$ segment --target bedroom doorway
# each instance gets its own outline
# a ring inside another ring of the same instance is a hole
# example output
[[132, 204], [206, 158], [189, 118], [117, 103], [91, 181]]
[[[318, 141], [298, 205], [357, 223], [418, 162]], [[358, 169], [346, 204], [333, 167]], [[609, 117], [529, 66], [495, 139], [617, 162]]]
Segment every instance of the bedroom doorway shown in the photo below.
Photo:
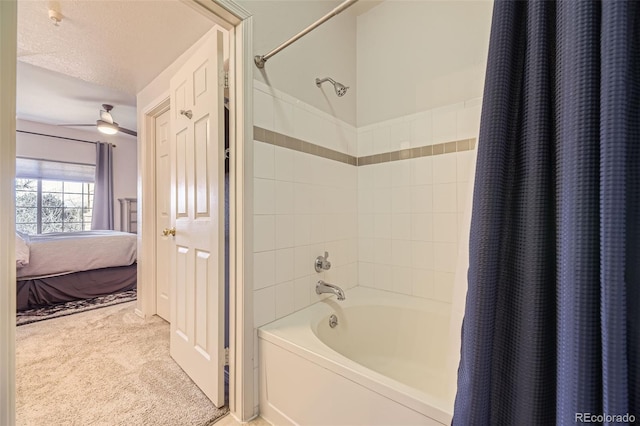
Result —
[[[250, 90], [251, 68], [251, 19], [247, 12], [232, 1], [220, 1], [202, 2], [194, 0], [191, 7], [207, 9], [215, 15], [217, 20], [225, 22], [238, 38], [237, 45], [234, 44], [234, 56], [238, 61], [232, 68], [231, 80], [240, 95], [233, 112], [239, 115], [232, 117], [232, 137], [240, 146], [231, 146], [232, 153], [236, 152], [239, 166], [235, 171], [232, 165], [231, 185], [234, 189], [231, 195], [239, 209], [240, 215], [231, 217], [232, 240], [236, 237], [233, 230], [237, 229], [243, 239], [244, 216], [251, 217], [251, 212], [244, 212], [243, 205], [246, 198], [242, 186], [244, 172], [243, 161], [243, 140], [251, 136], [251, 92], [244, 87], [245, 80]], [[238, 418], [245, 420], [253, 415], [252, 363], [251, 359], [253, 351], [251, 333], [246, 333], [242, 324], [251, 322], [251, 313], [244, 310], [245, 298], [251, 299], [250, 285], [246, 288], [242, 278], [245, 272], [242, 258], [235, 260], [236, 255], [242, 257], [244, 249], [241, 243], [231, 243], [232, 269], [231, 274], [240, 284], [236, 294], [232, 288], [231, 318], [230, 373], [231, 377], [229, 403], [232, 411]], [[14, 214], [10, 200], [13, 192], [10, 183], [14, 174], [12, 162], [15, 157], [15, 93], [11, 88], [15, 81], [15, 50], [11, 49], [11, 40], [15, 41], [16, 25], [15, 17], [16, 5], [14, 1], [8, 0], [0, 7], [1, 33], [4, 42], [0, 51], [0, 63], [2, 70], [2, 91], [5, 95], [0, 103], [0, 119], [3, 138], [0, 144], [0, 174], [4, 183], [0, 187], [0, 197], [3, 201], [0, 218], [0, 228], [10, 234], [13, 227], [11, 218]], [[15, 296], [11, 291], [10, 283], [15, 281], [15, 275], [10, 268], [0, 268], [4, 271], [0, 275], [2, 287], [7, 290], [0, 298], [0, 311], [5, 313], [0, 330], [0, 404], [0, 424], [11, 424], [15, 423], [15, 377], [13, 371], [15, 363], [13, 337], [15, 333], [15, 320], [12, 316], [15, 306]], [[14, 244], [10, 241], [0, 247], [1, 258], [9, 260], [13, 259]], [[235, 177], [241, 183], [237, 186], [233, 185]]]

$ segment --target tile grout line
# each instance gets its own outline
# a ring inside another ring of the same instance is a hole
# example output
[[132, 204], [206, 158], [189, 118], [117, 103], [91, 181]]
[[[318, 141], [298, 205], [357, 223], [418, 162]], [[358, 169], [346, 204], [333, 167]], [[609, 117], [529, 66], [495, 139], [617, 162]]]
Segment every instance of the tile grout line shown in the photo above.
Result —
[[366, 156], [357, 157], [327, 148], [302, 140], [256, 126], [254, 126], [254, 132], [253, 139], [257, 141], [289, 149], [356, 166], [364, 166], [429, 156], [436, 156], [451, 153], [467, 151], [475, 149], [476, 143], [475, 138], [452, 141], [437, 144], [405, 149]]

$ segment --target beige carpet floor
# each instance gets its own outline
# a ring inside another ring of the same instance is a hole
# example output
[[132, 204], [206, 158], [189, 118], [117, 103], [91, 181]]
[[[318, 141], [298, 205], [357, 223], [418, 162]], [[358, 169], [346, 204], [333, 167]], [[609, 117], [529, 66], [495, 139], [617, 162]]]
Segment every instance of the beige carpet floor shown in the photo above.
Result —
[[17, 425], [207, 425], [222, 417], [228, 412], [227, 408], [217, 409], [169, 356], [169, 324], [158, 317], [144, 320], [134, 314], [135, 301], [78, 314], [21, 326], [16, 331]]

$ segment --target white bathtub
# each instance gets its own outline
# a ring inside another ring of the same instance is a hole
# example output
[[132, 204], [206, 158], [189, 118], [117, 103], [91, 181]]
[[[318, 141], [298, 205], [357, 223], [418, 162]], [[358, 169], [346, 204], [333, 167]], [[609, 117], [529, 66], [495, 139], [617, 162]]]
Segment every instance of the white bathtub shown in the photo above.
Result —
[[[433, 425], [451, 424], [455, 377], [446, 377], [451, 370], [447, 364], [450, 307], [444, 304], [362, 287], [347, 291], [345, 301], [339, 302], [333, 296], [298, 312], [262, 327], [258, 330], [260, 358], [260, 415], [275, 425]], [[333, 313], [338, 317], [338, 325], [334, 328], [329, 327], [329, 318]]]

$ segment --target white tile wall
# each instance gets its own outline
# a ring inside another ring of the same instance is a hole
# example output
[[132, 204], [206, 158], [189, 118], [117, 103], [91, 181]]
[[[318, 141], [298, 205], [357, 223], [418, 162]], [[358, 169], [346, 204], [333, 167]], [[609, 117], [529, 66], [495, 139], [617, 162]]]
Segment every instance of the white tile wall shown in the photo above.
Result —
[[365, 131], [358, 131], [357, 144], [357, 156], [366, 156], [374, 154], [373, 145], [373, 130], [367, 130]]
[[[433, 184], [434, 180], [433, 174], [433, 167], [434, 157], [422, 157], [409, 160], [409, 164], [410, 172], [412, 173], [411, 177], [411, 181], [413, 185], [428, 185]], [[405, 161], [402, 162], [404, 165]]]
[[432, 111], [426, 111], [421, 113], [415, 114], [408, 119], [410, 126], [410, 143], [411, 147], [419, 147], [433, 144], [432, 121]]
[[271, 250], [258, 253], [254, 253], [254, 290], [258, 290], [264, 288], [274, 285], [276, 281], [275, 268], [275, 251]]
[[[341, 285], [345, 289], [360, 285], [451, 303], [458, 248], [459, 228], [462, 220], [473, 154], [469, 151], [359, 167], [352, 166], [260, 142], [254, 143], [254, 327], [258, 327], [321, 300], [315, 293], [315, 284], [319, 278]], [[481, 102], [475, 100], [435, 110], [427, 111], [357, 129], [294, 98], [258, 82], [254, 82], [254, 115], [255, 125], [349, 154], [363, 156], [477, 136]], [[319, 274], [313, 268], [314, 258], [329, 250], [332, 269]], [[254, 363], [257, 387], [258, 358], [256, 337]]]
[[[315, 284], [319, 278], [335, 283], [347, 289], [358, 284], [358, 213], [357, 168], [353, 166], [261, 142], [254, 141], [254, 322], [256, 327], [287, 315], [319, 300], [315, 292]], [[354, 128], [288, 96], [256, 83], [255, 100], [256, 125], [326, 147], [355, 155], [357, 134]], [[326, 250], [333, 267], [329, 271], [317, 274], [313, 267], [315, 258]], [[389, 208], [380, 232], [391, 238], [391, 191], [388, 187], [384, 204]], [[410, 195], [407, 196], [406, 206], [410, 206]], [[373, 227], [373, 216], [370, 221]]]
[[275, 215], [260, 215], [256, 214], [254, 217], [254, 252], [261, 252], [275, 249]]
[[433, 242], [457, 242], [457, 214], [455, 213], [433, 213], [433, 229], [434, 227], [433, 238]]
[[281, 99], [275, 98], [273, 103], [274, 117], [274, 121], [273, 130], [276, 132], [288, 135], [293, 135], [295, 131], [294, 122], [294, 105]]
[[474, 158], [474, 151], [465, 151], [457, 154], [457, 182], [465, 182], [473, 178], [471, 175], [472, 166], [472, 162]]
[[275, 289], [275, 317], [280, 318], [290, 314], [295, 311], [294, 300], [294, 284], [293, 280], [292, 280], [277, 285]]
[[[433, 246], [423, 243], [457, 243], [458, 220], [464, 206], [465, 190], [472, 153], [466, 152], [395, 162], [357, 168], [256, 141], [254, 155], [255, 191], [254, 195], [256, 270], [265, 272], [265, 277], [255, 277], [256, 289], [282, 284], [283, 279], [292, 284], [281, 289], [278, 294], [296, 291], [297, 297], [283, 298], [299, 309], [314, 300], [301, 291], [302, 278], [310, 275], [304, 259], [312, 257], [315, 246], [338, 240], [350, 230], [357, 229], [359, 244], [353, 243], [350, 249], [360, 262], [380, 262], [395, 267], [434, 268]], [[473, 101], [425, 112], [358, 129], [358, 155], [364, 155], [472, 136], [478, 126], [480, 102]], [[344, 152], [352, 152], [353, 139], [340, 146], [340, 135], [355, 134], [354, 129], [280, 93], [257, 86], [256, 97], [256, 124]], [[409, 280], [413, 285], [400, 286], [397, 279], [408, 272], [382, 268], [383, 275], [393, 275], [392, 284], [382, 284], [432, 297], [437, 293], [416, 285], [414, 277]], [[265, 258], [275, 259], [275, 253], [261, 253], [278, 250], [278, 266], [266, 269]], [[333, 141], [323, 143], [322, 137], [331, 139], [333, 134]], [[351, 221], [354, 226], [343, 226]], [[288, 302], [280, 305], [290, 307]]]
[[[288, 153], [286, 148], [273, 146], [273, 157], [279, 159], [272, 179], [254, 177], [254, 247], [255, 325], [260, 326], [265, 322], [277, 319], [318, 300], [315, 294], [315, 282], [319, 279], [325, 279], [347, 288], [357, 286], [357, 174], [354, 166], [333, 161], [298, 152]], [[327, 250], [333, 269], [320, 274], [315, 272], [313, 265], [315, 258]], [[254, 142], [255, 151], [272, 155], [260, 142]], [[385, 235], [391, 236], [391, 219], [389, 214], [384, 226]], [[279, 173], [279, 168], [286, 159], [290, 161], [284, 166], [290, 170], [285, 173]], [[261, 168], [260, 159], [256, 159], [256, 168]], [[265, 293], [266, 288], [275, 289], [273, 293]], [[274, 306], [263, 307], [264, 302]]]
[[389, 138], [391, 150], [393, 151], [397, 150], [410, 148], [411, 144], [410, 142], [411, 140], [411, 123], [403, 120], [403, 121], [396, 123], [391, 125]]
[[481, 104], [481, 99], [477, 98], [464, 102], [418, 113], [357, 128], [357, 156], [365, 156], [414, 147], [418, 147], [463, 139], [477, 138], [479, 131]]
[[[457, 263], [462, 214], [465, 208], [474, 152], [467, 151], [358, 167], [358, 251], [360, 285], [452, 303], [453, 277]], [[358, 155], [362, 156], [462, 139], [476, 138], [479, 130], [480, 101], [471, 101], [436, 109], [358, 129]]]
[[[275, 200], [275, 183], [273, 179], [254, 178], [254, 214], [274, 214], [276, 205]], [[256, 144], [262, 144], [261, 142]]]
[[457, 111], [464, 108], [464, 103], [440, 108], [432, 110], [433, 131], [432, 140], [434, 144], [455, 140], [457, 139]]
[[295, 227], [296, 221], [296, 216], [292, 214], [278, 214], [275, 219], [275, 249], [293, 248], [296, 244], [296, 236], [298, 235]]
[[439, 155], [433, 157], [433, 184], [439, 184], [456, 182], [457, 178], [457, 154], [449, 153], [451, 154]]
[[390, 143], [390, 127], [385, 126], [373, 129], [373, 152], [375, 153], [388, 152], [393, 150]]
[[481, 105], [476, 105], [470, 106], [466, 103], [464, 108], [460, 108], [457, 112], [456, 128], [457, 138], [460, 139], [474, 138], [478, 136], [480, 125]]
[[452, 182], [450, 183], [441, 183], [433, 185], [433, 211], [436, 213], [453, 213], [457, 212], [457, 182]]
[[[256, 325], [279, 318], [318, 300], [313, 290], [317, 278], [333, 280], [347, 288], [360, 284], [447, 302], [451, 300], [451, 285], [456, 264], [460, 221], [464, 209], [473, 153], [469, 151], [356, 167], [260, 142], [254, 142], [254, 276]], [[477, 137], [481, 102], [475, 100], [422, 112], [356, 129], [283, 93], [256, 82], [255, 97], [255, 121], [256, 125], [346, 153], [362, 156], [461, 139]], [[313, 269], [313, 258], [329, 250], [333, 269], [318, 275]]]
[[266, 128], [271, 130], [274, 126], [274, 98], [269, 94], [259, 90], [254, 90], [254, 98], [253, 100], [254, 104], [253, 111], [254, 125], [261, 127]]
[[[452, 278], [457, 259], [458, 216], [459, 212], [458, 189], [466, 189], [466, 181], [459, 180], [469, 175], [457, 172], [457, 153], [358, 167], [359, 200], [359, 239], [360, 285], [373, 287], [447, 302], [451, 302]], [[362, 271], [375, 271], [367, 282]], [[379, 177], [390, 178], [385, 181]], [[460, 164], [465, 164], [462, 158]]]
[[326, 113], [276, 89], [254, 80], [254, 125], [316, 144], [331, 149], [352, 155], [356, 155], [358, 134], [355, 127], [344, 122], [337, 118]]
[[[357, 285], [359, 272], [360, 284], [450, 302], [450, 285], [457, 257], [458, 229], [465, 203], [472, 152], [454, 153], [359, 167], [351, 166], [260, 142], [254, 142], [254, 202], [256, 326], [303, 308], [318, 300], [313, 290], [316, 278], [332, 279], [346, 287]], [[481, 103], [478, 99], [414, 114], [356, 129], [329, 115], [259, 82], [255, 82], [254, 111], [256, 125], [346, 153], [363, 156], [478, 136]], [[334, 269], [317, 275], [312, 268], [314, 258], [329, 249]]]
[[254, 178], [260, 178], [273, 179], [275, 171], [274, 158], [274, 146], [266, 143], [259, 143], [254, 146]]
[[[294, 151], [286, 149], [279, 149], [274, 151], [275, 163], [275, 167], [274, 174], [276, 180], [285, 181], [293, 181], [294, 175]], [[255, 177], [261, 177], [260, 175]]]
[[254, 291], [254, 323], [255, 327], [259, 327], [276, 319], [276, 310], [275, 287], [271, 286]]

